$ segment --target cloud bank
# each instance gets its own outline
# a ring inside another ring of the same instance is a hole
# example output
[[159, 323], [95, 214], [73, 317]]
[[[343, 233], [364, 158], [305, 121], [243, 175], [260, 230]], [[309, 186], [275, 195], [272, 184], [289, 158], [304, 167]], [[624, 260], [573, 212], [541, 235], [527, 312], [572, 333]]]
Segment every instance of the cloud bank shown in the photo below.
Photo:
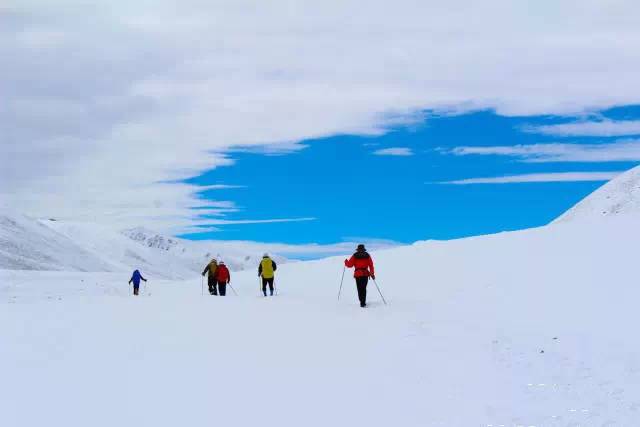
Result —
[[276, 223], [299, 222], [304, 222], [313, 221], [317, 218], [309, 217], [302, 217], [300, 218], [287, 218], [265, 219], [238, 220], [209, 219], [206, 220], [207, 225], [228, 225], [251, 224], [261, 224]]
[[602, 2], [593, 0], [520, 2], [489, 0], [484, 2], [460, 1], [330, 1], [322, 2], [156, 1], [89, 3], [73, 0], [24, 0], [0, 6], [0, 57], [9, 58], [0, 69], [4, 97], [0, 105], [0, 202], [30, 215], [92, 220], [120, 227], [144, 226], [172, 233], [205, 223], [200, 214], [223, 216], [234, 208], [230, 201], [202, 201], [195, 186], [177, 182], [211, 168], [232, 166], [233, 160], [227, 152], [232, 147], [272, 147], [283, 142], [288, 151], [300, 140], [339, 134], [379, 134], [395, 124], [411, 123], [426, 109], [454, 112], [491, 108], [504, 115], [567, 114], [640, 102], [637, 72], [640, 68], [640, 29], [635, 18], [640, 14], [640, 3], [633, 1]]
[[415, 153], [409, 148], [405, 147], [392, 147], [390, 148], [380, 149], [373, 152], [374, 155], [383, 156], [411, 156]]
[[477, 178], [473, 178], [443, 182], [441, 184], [461, 185], [484, 184], [502, 184], [525, 183], [560, 182], [598, 181], [607, 181], [612, 179], [625, 171], [617, 172], [568, 172], [550, 173], [528, 174], [512, 175], [508, 176]]
[[623, 121], [604, 120], [600, 121], [590, 121], [561, 124], [537, 126], [525, 128], [525, 131], [549, 135], [566, 137], [571, 136], [595, 136], [602, 137], [623, 136], [640, 135], [640, 120], [629, 120]]
[[514, 157], [524, 162], [534, 163], [555, 162], [604, 162], [627, 161], [640, 161], [640, 140], [635, 139], [621, 140], [612, 143], [590, 144], [565, 144], [561, 143], [547, 144], [538, 144], [507, 146], [462, 146], [452, 149], [449, 153], [457, 156], [480, 155], [493, 155]]

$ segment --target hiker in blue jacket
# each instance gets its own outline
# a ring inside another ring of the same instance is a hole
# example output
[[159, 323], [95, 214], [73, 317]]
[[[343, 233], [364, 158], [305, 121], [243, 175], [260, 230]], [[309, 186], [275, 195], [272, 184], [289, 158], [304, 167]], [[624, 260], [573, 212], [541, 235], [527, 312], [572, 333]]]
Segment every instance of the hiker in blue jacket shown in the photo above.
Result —
[[133, 281], [133, 285], [134, 295], [139, 295], [139, 290], [140, 280], [144, 281], [148, 281], [142, 276], [140, 272], [136, 269], [133, 273], [133, 274], [129, 282], [130, 285]]

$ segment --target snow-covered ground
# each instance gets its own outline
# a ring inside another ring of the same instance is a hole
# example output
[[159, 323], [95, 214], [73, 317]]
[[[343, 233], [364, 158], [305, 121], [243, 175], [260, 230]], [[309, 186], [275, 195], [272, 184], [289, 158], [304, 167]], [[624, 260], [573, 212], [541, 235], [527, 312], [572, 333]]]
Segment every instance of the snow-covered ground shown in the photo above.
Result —
[[444, 242], [430, 241], [373, 253], [379, 283], [389, 304], [383, 305], [372, 283], [369, 287], [370, 308], [362, 309], [357, 305], [353, 280], [346, 274], [341, 302], [336, 299], [342, 271], [342, 258], [287, 264], [277, 270], [278, 297], [260, 298], [256, 271], [232, 272], [236, 297], [230, 289], [226, 298], [201, 296], [201, 277], [185, 281], [159, 280], [152, 275], [141, 297], [129, 297], [128, 273], [0, 271], [0, 425], [15, 426], [209, 426], [213, 425], [336, 426], [640, 426], [640, 343], [635, 338], [635, 325], [640, 324], [637, 248], [640, 237], [640, 217], [631, 209], [611, 216], [584, 214], [542, 228]]
[[633, 426], [640, 420], [640, 347], [631, 329], [639, 322], [636, 250], [640, 227], [636, 218], [616, 217], [593, 224], [578, 222], [525, 231], [446, 242], [427, 242], [377, 253], [378, 281], [390, 305], [383, 306], [373, 286], [369, 288], [371, 307], [363, 310], [357, 307], [352, 279], [346, 278], [342, 302], [335, 301], [342, 270], [340, 258], [285, 265], [278, 274], [279, 295], [272, 299], [259, 298], [255, 271], [234, 274], [233, 283], [240, 296], [202, 297], [200, 278], [183, 282], [149, 280], [146, 297], [129, 297], [126, 275], [86, 273], [2, 271], [0, 281], [2, 355], [0, 362], [2, 378], [0, 424], [13, 426], [148, 425], [390, 425]]

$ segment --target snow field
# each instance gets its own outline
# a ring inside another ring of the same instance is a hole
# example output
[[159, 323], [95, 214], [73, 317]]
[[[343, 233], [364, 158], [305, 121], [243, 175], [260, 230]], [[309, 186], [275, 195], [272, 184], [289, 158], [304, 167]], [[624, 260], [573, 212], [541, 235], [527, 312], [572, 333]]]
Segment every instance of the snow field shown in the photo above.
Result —
[[369, 287], [370, 308], [359, 309], [351, 275], [346, 273], [342, 299], [336, 302], [343, 258], [281, 265], [276, 280], [281, 295], [273, 298], [259, 297], [256, 271], [232, 273], [237, 297], [228, 289], [226, 298], [202, 296], [200, 276], [188, 281], [162, 281], [148, 276], [150, 296], [128, 297], [128, 274], [1, 271], [0, 312], [1, 369], [0, 424], [15, 426], [58, 425], [233, 425], [518, 426], [634, 426], [640, 419], [640, 346], [632, 333], [639, 320], [636, 260], [640, 228], [635, 217], [619, 216], [594, 222], [576, 221], [537, 229], [445, 242], [430, 242], [374, 253], [378, 281], [390, 306], [383, 306], [372, 283]]

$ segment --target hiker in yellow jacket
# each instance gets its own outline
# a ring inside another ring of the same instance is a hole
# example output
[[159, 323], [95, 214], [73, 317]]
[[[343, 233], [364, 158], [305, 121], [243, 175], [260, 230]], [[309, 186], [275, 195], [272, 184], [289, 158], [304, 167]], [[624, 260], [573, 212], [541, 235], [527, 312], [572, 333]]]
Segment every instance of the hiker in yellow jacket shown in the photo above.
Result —
[[208, 285], [209, 291], [211, 295], [217, 295], [217, 279], [216, 272], [218, 267], [216, 259], [212, 259], [202, 272], [202, 276], [208, 273]]
[[267, 285], [269, 285], [270, 295], [273, 296], [274, 290], [274, 278], [277, 267], [276, 263], [271, 259], [267, 253], [265, 253], [259, 265], [258, 270], [258, 276], [262, 278], [262, 291], [265, 297], [267, 296]]

